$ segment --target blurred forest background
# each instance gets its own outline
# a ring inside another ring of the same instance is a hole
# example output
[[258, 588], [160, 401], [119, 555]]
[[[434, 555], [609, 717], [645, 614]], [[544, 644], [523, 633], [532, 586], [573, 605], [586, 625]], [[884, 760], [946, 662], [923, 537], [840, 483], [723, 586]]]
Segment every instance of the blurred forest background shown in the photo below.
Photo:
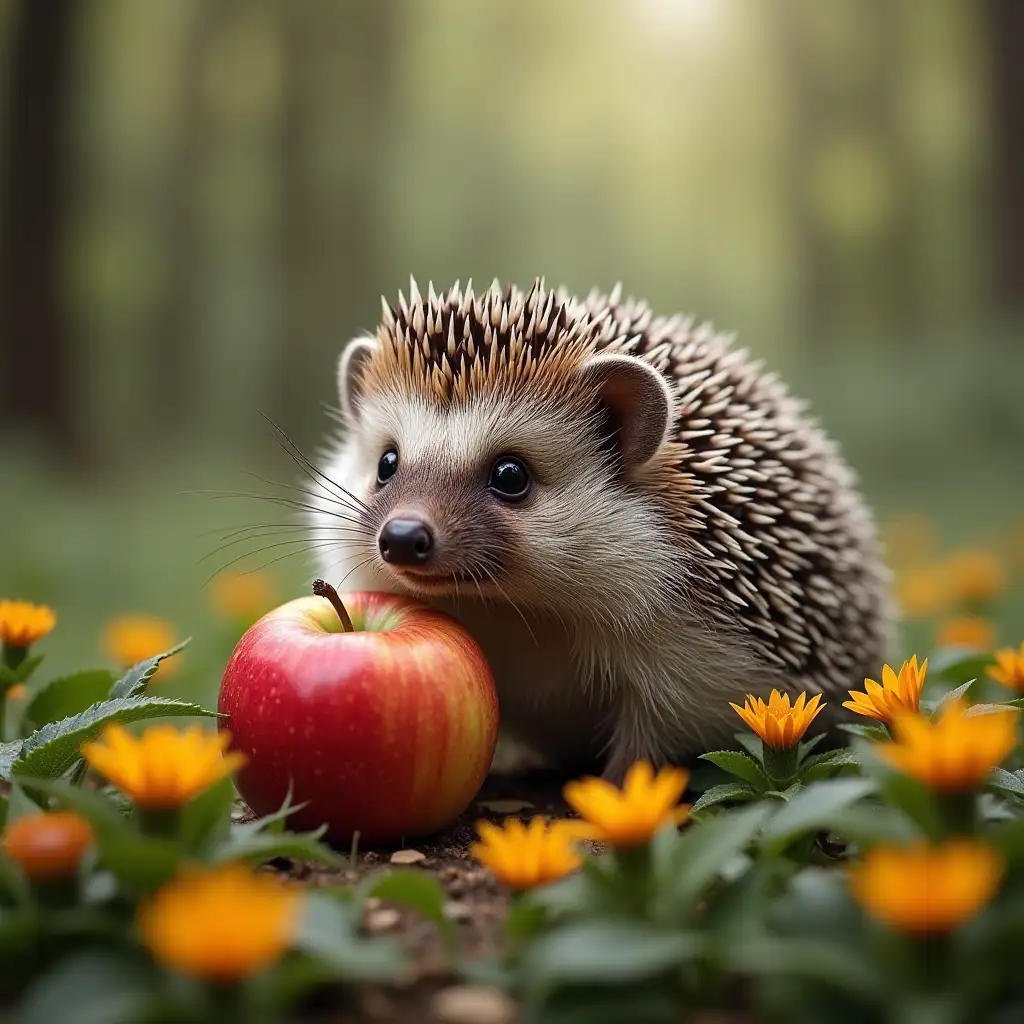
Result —
[[[307, 588], [310, 567], [297, 555], [266, 567], [273, 590], [212, 597], [206, 578], [241, 552], [246, 572], [293, 550], [215, 549], [230, 529], [283, 518], [273, 505], [194, 494], [204, 488], [278, 493], [245, 474], [293, 483], [299, 471], [277, 446], [263, 410], [310, 452], [327, 431], [337, 353], [351, 335], [375, 325], [381, 297], [418, 282], [548, 279], [579, 291], [621, 283], [662, 312], [686, 311], [728, 329], [808, 398], [861, 476], [867, 495], [907, 548], [892, 557], [927, 560], [956, 545], [983, 545], [1006, 568], [1024, 563], [1024, 2], [1020, 0], [778, 0], [768, 5], [739, 0], [365, 0], [2, 0], [0, 29], [0, 595], [50, 602], [61, 620], [51, 644], [54, 667], [100, 658], [103, 624], [125, 611], [161, 616], [177, 635], [208, 633], [211, 610], [236, 619]], [[1024, 630], [1021, 602], [1001, 605], [1000, 640], [1018, 642]], [[203, 662], [207, 686], [227, 655], [222, 645]]]

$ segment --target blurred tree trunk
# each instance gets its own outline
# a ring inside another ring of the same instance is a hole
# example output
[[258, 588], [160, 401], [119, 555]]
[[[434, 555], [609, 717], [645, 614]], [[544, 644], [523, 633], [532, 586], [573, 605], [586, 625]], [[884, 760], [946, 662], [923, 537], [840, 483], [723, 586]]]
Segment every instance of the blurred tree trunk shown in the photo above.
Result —
[[284, 157], [285, 249], [287, 280], [286, 338], [281, 354], [280, 411], [283, 426], [298, 437], [320, 438], [325, 430], [322, 402], [338, 404], [334, 386], [334, 365], [343, 344], [359, 330], [374, 327], [379, 309], [380, 232], [374, 213], [380, 199], [394, 72], [388, 60], [400, 50], [394, 35], [401, 31], [403, 3], [346, 4], [343, 17], [335, 6], [297, 0], [287, 10], [289, 87], [285, 121]]
[[23, 0], [19, 7], [8, 72], [8, 108], [0, 151], [4, 160], [0, 198], [0, 422], [37, 431], [65, 460], [76, 461], [84, 455], [78, 423], [73, 355], [61, 281], [64, 214], [69, 176], [67, 119], [77, 0]]
[[992, 125], [995, 149], [993, 157], [993, 220], [995, 251], [994, 280], [996, 300], [1001, 307], [1019, 313], [1024, 311], [1024, 4], [1019, 0], [988, 0], [986, 10], [991, 67]]

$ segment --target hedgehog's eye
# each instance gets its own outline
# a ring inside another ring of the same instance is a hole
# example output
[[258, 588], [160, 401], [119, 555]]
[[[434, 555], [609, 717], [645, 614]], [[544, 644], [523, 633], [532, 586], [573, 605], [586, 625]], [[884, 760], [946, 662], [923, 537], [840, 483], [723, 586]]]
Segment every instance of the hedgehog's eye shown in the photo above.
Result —
[[382, 485], [395, 475], [398, 465], [398, 454], [396, 449], [392, 447], [387, 449], [380, 458], [377, 471], [377, 482]]
[[513, 501], [520, 500], [526, 496], [530, 487], [530, 476], [525, 466], [519, 459], [508, 456], [502, 456], [496, 460], [492, 467], [488, 486], [499, 497], [507, 501]]

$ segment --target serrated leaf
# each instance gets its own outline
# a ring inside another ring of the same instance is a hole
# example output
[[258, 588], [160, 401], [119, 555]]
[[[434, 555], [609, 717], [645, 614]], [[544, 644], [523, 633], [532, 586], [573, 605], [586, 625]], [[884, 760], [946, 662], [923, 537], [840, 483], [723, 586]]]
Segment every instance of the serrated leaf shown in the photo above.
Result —
[[764, 826], [762, 836], [764, 843], [778, 850], [809, 830], [818, 831], [830, 827], [831, 818], [837, 811], [853, 805], [878, 789], [874, 779], [852, 778], [830, 780], [812, 783], [779, 810]]
[[106, 699], [115, 677], [111, 672], [105, 669], [90, 669], [51, 679], [37, 690], [30, 698], [24, 709], [23, 718], [36, 727], [83, 712], [93, 705]]
[[210, 859], [216, 864], [238, 859], [252, 860], [256, 863], [264, 863], [278, 857], [314, 861], [337, 868], [345, 867], [346, 859], [319, 841], [327, 827], [322, 827], [316, 831], [307, 833], [256, 833], [240, 838], [230, 838], [217, 846]]
[[812, 754], [815, 748], [826, 739], [826, 733], [820, 733], [798, 744], [798, 761], [801, 763]]
[[739, 751], [721, 750], [707, 753], [700, 755], [700, 759], [708, 761], [757, 788], [762, 791], [769, 787], [769, 781], [765, 773], [754, 759], [749, 755]]
[[859, 767], [861, 763], [858, 755], [849, 749], [835, 751], [829, 751], [808, 759], [804, 766], [800, 769], [800, 779], [804, 784], [832, 777], [833, 773], [845, 767]]
[[453, 951], [458, 943], [455, 925], [444, 915], [445, 892], [437, 881], [430, 875], [422, 871], [393, 869], [383, 874], [369, 877], [362, 882], [357, 891], [357, 896], [361, 901], [372, 896], [416, 910], [436, 926], [449, 951]]
[[11, 779], [12, 766], [21, 754], [24, 744], [24, 740], [18, 739], [8, 742], [0, 743], [0, 780], [7, 781]]
[[935, 701], [920, 701], [922, 710], [930, 714], [938, 713], [949, 702], [957, 698], [964, 697], [977, 680], [973, 678], [961, 684], [944, 692]]
[[964, 712], [965, 717], [969, 716], [1009, 712], [1016, 713], [1019, 709], [1009, 706], [1005, 703], [977, 703], [966, 708]]
[[756, 799], [759, 794], [748, 784], [742, 782], [722, 784], [706, 791], [691, 807], [691, 814], [695, 814], [705, 809], [728, 801], [750, 799]]
[[162, 661], [180, 652], [190, 642], [191, 638], [187, 638], [180, 643], [167, 651], [140, 662], [133, 666], [115, 683], [110, 691], [110, 698], [124, 698], [138, 696], [144, 691], [148, 682]]
[[1000, 767], [993, 768], [987, 783], [992, 787], [1019, 797], [1024, 797], [1024, 780], [1020, 772], [1014, 773]]
[[151, 718], [183, 715], [215, 718], [216, 712], [209, 711], [196, 704], [169, 698], [143, 697], [118, 698], [98, 703], [82, 713], [47, 725], [26, 739], [21, 755], [14, 763], [12, 770], [22, 774], [53, 778], [60, 776], [80, 758], [80, 745], [95, 738], [107, 724], [114, 722], [121, 724]]
[[763, 764], [763, 743], [761, 739], [753, 733], [747, 732], [739, 732], [734, 734], [734, 737], [737, 741], [755, 760], [759, 764]]
[[185, 848], [194, 853], [199, 853], [229, 839], [231, 826], [230, 815], [235, 798], [234, 780], [229, 776], [220, 780], [188, 802], [182, 810], [180, 825], [180, 837]]

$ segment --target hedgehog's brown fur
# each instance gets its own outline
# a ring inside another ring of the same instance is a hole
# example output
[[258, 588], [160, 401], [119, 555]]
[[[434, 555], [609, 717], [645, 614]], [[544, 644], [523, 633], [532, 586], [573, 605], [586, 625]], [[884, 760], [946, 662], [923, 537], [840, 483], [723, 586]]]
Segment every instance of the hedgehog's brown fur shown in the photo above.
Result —
[[[873, 522], [856, 491], [856, 479], [824, 432], [784, 386], [712, 327], [679, 317], [659, 318], [642, 302], [594, 292], [582, 301], [537, 281], [528, 292], [496, 283], [479, 296], [455, 286], [447, 295], [422, 297], [413, 281], [410, 299], [385, 305], [373, 352], [358, 367], [360, 392], [412, 396], [442, 410], [454, 410], [481, 397], [511, 402], [541, 399], [585, 419], [594, 396], [580, 386], [580, 368], [597, 353], [622, 353], [649, 363], [666, 378], [675, 402], [669, 437], [627, 483], [655, 501], [671, 530], [682, 604], [688, 617], [676, 626], [664, 619], [643, 636], [644, 594], [630, 594], [630, 580], [623, 580], [621, 651], [628, 652], [630, 635], [641, 644], [630, 657], [657, 659], [659, 647], [688, 630], [699, 646], [710, 636], [737, 637], [759, 662], [748, 678], [720, 679], [723, 666], [739, 676], [748, 663], [739, 658], [717, 660], [712, 647], [675, 650], [660, 667], [706, 664], [704, 688], [716, 677], [725, 694], [772, 684], [835, 695], [860, 684], [886, 654], [891, 613]], [[642, 716], [675, 715], [675, 739], [686, 732], [688, 750], [732, 732], [727, 708], [704, 709], [708, 696], [678, 698], [670, 707], [641, 692]], [[615, 730], [619, 761], [626, 752], [664, 754], [655, 723]], [[579, 656], [588, 673], [617, 675], [615, 645]], [[715, 719], [713, 731], [687, 718], [703, 714]]]

